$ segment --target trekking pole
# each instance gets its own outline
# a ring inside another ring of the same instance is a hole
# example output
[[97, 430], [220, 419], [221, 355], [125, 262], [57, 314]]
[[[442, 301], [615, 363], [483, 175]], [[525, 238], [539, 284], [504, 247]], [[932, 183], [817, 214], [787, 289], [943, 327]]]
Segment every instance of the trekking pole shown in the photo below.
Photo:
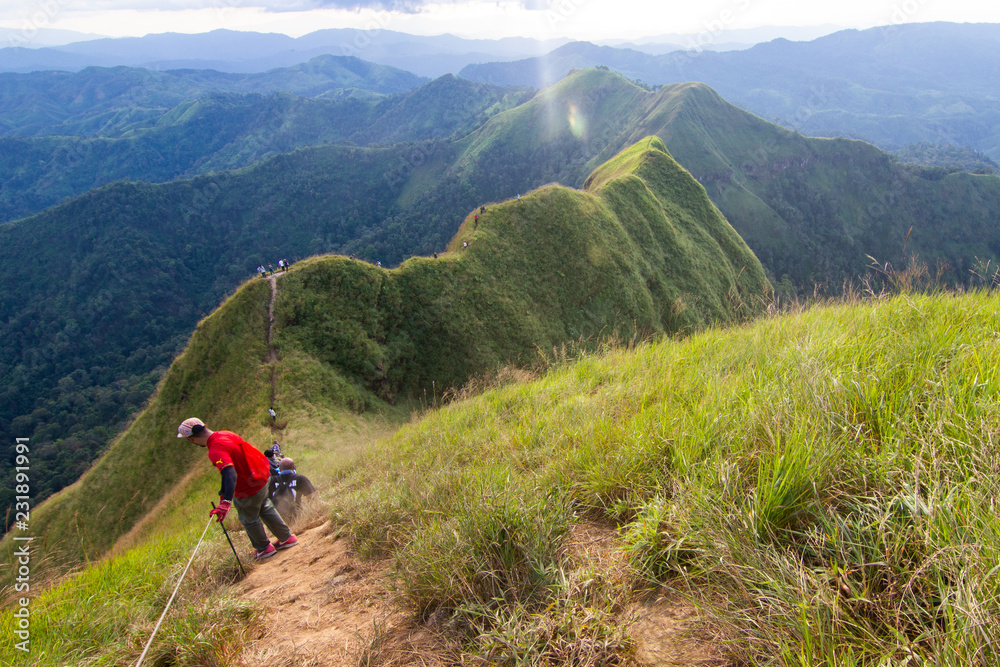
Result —
[[[227, 539], [236, 558], [241, 572], [244, 577], [247, 575], [244, 569], [233, 544], [230, 538], [226, 529], [223, 521], [220, 521], [219, 523]], [[215, 509], [214, 501], [211, 503], [213, 510]]]
[[211, 523], [212, 518], [210, 515], [209, 520], [184, 569], [178, 580], [176, 585], [166, 605], [157, 622], [155, 627], [140, 656], [134, 667], [140, 667], [157, 633], [186, 574]]

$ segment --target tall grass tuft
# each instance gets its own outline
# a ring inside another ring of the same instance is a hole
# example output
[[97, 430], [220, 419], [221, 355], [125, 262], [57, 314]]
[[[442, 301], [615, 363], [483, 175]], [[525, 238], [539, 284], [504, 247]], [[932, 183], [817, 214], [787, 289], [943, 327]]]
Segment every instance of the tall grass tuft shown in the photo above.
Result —
[[567, 533], [571, 514], [564, 498], [545, 494], [541, 489], [515, 485], [499, 471], [486, 471], [481, 478], [467, 481], [446, 515], [431, 516], [419, 532], [398, 554], [399, 571], [408, 602], [422, 618], [440, 609], [452, 610], [463, 606], [484, 607], [515, 604], [531, 611], [551, 602], [557, 582], [562, 542]]

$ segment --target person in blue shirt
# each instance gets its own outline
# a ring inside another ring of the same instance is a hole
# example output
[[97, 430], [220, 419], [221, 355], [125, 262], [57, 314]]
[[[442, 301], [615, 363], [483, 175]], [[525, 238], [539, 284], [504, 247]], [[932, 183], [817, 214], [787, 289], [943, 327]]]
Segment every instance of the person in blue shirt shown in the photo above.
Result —
[[310, 495], [316, 491], [315, 487], [307, 477], [297, 473], [294, 462], [291, 458], [283, 457], [279, 464], [279, 472], [277, 476], [271, 478], [269, 495], [278, 512], [289, 521], [293, 519], [301, 506], [302, 498]]

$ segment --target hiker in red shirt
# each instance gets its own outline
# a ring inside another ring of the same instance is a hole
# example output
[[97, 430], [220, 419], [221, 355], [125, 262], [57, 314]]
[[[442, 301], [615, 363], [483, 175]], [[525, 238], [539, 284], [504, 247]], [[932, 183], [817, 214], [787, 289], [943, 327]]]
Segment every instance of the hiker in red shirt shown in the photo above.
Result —
[[[259, 560], [270, 557], [278, 550], [294, 546], [298, 542], [268, 498], [268, 484], [270, 473], [268, 460], [262, 453], [235, 433], [227, 431], [211, 431], [199, 418], [190, 418], [179, 424], [177, 438], [185, 438], [199, 446], [207, 448], [210, 459], [220, 472], [222, 477], [219, 505], [210, 512], [219, 522], [223, 521], [231, 506], [236, 506], [239, 521], [244, 527], [255, 550], [254, 557]], [[273, 544], [268, 540], [264, 524], [277, 539]]]

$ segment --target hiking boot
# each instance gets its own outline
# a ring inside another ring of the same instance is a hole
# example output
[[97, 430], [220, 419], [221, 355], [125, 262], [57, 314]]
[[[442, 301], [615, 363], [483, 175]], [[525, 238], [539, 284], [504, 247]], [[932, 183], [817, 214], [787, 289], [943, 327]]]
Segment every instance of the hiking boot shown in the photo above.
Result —
[[297, 537], [293, 534], [283, 541], [277, 541], [273, 543], [273, 547], [278, 550], [289, 548], [295, 546], [297, 543]]
[[262, 560], [271, 557], [277, 553], [274, 544], [269, 544], [263, 551], [254, 551], [254, 558], [257, 560]]

